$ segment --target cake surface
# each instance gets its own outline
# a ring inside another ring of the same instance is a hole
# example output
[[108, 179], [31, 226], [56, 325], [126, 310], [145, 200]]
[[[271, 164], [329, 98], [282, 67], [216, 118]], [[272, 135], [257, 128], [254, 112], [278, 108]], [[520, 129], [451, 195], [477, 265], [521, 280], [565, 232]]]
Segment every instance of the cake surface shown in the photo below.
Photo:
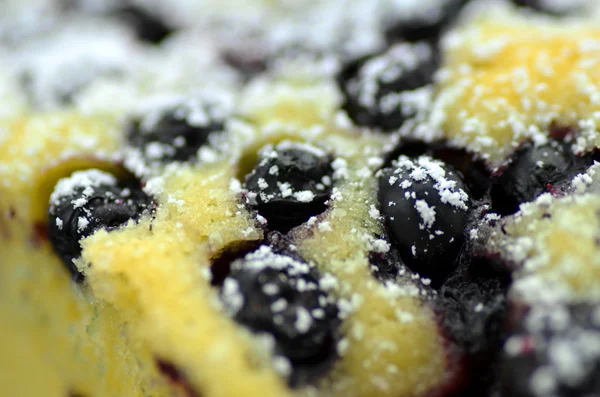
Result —
[[0, 12], [0, 101], [0, 322], [1, 395], [65, 397], [194, 397], [265, 396], [518, 397], [600, 396], [596, 374], [600, 371], [600, 188], [598, 172], [599, 118], [600, 7], [593, 2], [470, 0], [376, 0], [277, 2], [255, 0], [205, 1], [10, 1]]

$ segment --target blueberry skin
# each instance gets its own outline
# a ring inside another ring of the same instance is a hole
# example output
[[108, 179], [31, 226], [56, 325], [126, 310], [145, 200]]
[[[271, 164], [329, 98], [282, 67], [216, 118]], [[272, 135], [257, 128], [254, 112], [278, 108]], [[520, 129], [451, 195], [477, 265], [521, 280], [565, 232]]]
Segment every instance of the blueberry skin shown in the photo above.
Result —
[[[463, 208], [459, 208], [449, 203], [444, 203], [436, 186], [436, 181], [429, 175], [419, 182], [410, 177], [412, 170], [404, 167], [392, 167], [382, 170], [379, 176], [379, 204], [394, 247], [399, 250], [403, 262], [415, 272], [432, 280], [434, 284], [438, 284], [455, 268], [455, 262], [464, 241], [463, 233], [466, 226], [471, 205], [468, 195]], [[445, 179], [455, 182], [454, 192], [462, 191], [466, 195], [467, 190], [461, 175], [447, 164], [437, 161], [445, 171]], [[435, 211], [435, 220], [428, 228], [417, 207], [419, 201]], [[402, 181], [411, 181], [410, 187], [405, 188], [401, 187]], [[390, 184], [391, 177], [394, 183]]]
[[[60, 198], [58, 203], [54, 203], [50, 206], [48, 214], [48, 235], [54, 249], [76, 281], [81, 281], [85, 278], [72, 261], [81, 256], [80, 240], [103, 228], [109, 231], [116, 229], [125, 224], [130, 220], [138, 220], [144, 211], [151, 208], [151, 198], [140, 189], [138, 184], [131, 182], [125, 182], [115, 186], [104, 185], [94, 188], [94, 194], [90, 196], [85, 204], [76, 208], [72, 201], [82, 198], [84, 187], [76, 187], [72, 194]], [[123, 197], [122, 193], [125, 188], [129, 189], [130, 193], [127, 197]], [[80, 218], [88, 220], [86, 225], [80, 225]], [[62, 227], [57, 226], [57, 218], [62, 222]]]
[[[252, 172], [246, 176], [245, 188], [251, 193], [256, 194], [256, 204], [251, 204], [259, 214], [267, 219], [269, 229], [279, 231], [284, 233], [305, 222], [311, 217], [319, 214], [326, 210], [327, 206], [326, 201], [330, 198], [332, 186], [323, 182], [323, 177], [330, 177], [333, 173], [330, 156], [321, 157], [301, 148], [288, 147], [276, 149], [277, 157], [262, 157]], [[279, 186], [284, 183], [288, 183], [293, 192], [310, 191], [313, 195], [312, 200], [308, 202], [302, 201], [292, 195], [285, 195]], [[277, 170], [276, 174], [272, 171], [274, 166]], [[264, 189], [263, 180], [268, 186]]]
[[501, 348], [506, 336], [507, 291], [511, 283], [510, 272], [505, 263], [498, 258], [482, 255], [474, 255], [474, 250], [469, 250], [467, 254], [461, 255], [458, 267], [448, 278], [439, 289], [439, 293], [433, 304], [443, 334], [451, 343], [461, 357], [463, 368], [469, 381], [457, 396], [497, 396], [497, 375]]
[[580, 13], [585, 11], [584, 2], [578, 2], [574, 1], [573, 4], [569, 4], [569, 6], [564, 6], [567, 4], [562, 2], [561, 7], [553, 7], [551, 3], [546, 4], [543, 0], [509, 0], [514, 4], [519, 7], [528, 8], [537, 12], [544, 13], [556, 17], [560, 17], [565, 16], [571, 14], [575, 14]]
[[[232, 262], [231, 271], [221, 288], [222, 298], [227, 303], [227, 298], [223, 296], [223, 292], [227, 287], [227, 283], [233, 280], [237, 283], [237, 291], [243, 298], [243, 304], [233, 316], [234, 320], [258, 333], [266, 333], [272, 335], [276, 341], [275, 354], [289, 359], [292, 366], [292, 373], [287, 382], [293, 387], [301, 386], [312, 382], [323, 375], [337, 357], [335, 346], [339, 338], [339, 329], [341, 322], [337, 305], [319, 285], [319, 274], [315, 268], [303, 263], [304, 270], [299, 271], [294, 265], [282, 268], [267, 265], [256, 268], [251, 264], [264, 259], [250, 259], [246, 258]], [[310, 325], [301, 332], [298, 328], [299, 310], [305, 313], [313, 313], [317, 309], [323, 312], [321, 317], [311, 315]], [[285, 307], [277, 310], [273, 309], [278, 301], [285, 301]], [[265, 289], [265, 285], [275, 289], [275, 292]], [[281, 258], [286, 256], [278, 254], [271, 255]]]
[[122, 23], [132, 30], [140, 41], [152, 44], [158, 44], [175, 31], [175, 27], [166, 21], [156, 10], [144, 5], [140, 5], [138, 1], [132, 0], [123, 0], [116, 2], [98, 2], [95, 4], [87, 0], [59, 0], [61, 9], [65, 14], [70, 13], [83, 13], [84, 15], [90, 13], [95, 16], [99, 16], [105, 18], [114, 19]]
[[200, 148], [208, 143], [209, 135], [214, 132], [223, 130], [224, 126], [224, 122], [220, 120], [214, 120], [206, 125], [200, 126], [193, 126], [189, 124], [184, 116], [176, 113], [178, 112], [174, 110], [164, 114], [157, 122], [152, 124], [150, 128], [145, 128], [141, 121], [137, 120], [130, 123], [127, 133], [127, 138], [130, 145], [143, 150], [150, 144], [160, 144], [165, 148], [160, 160], [167, 161], [179, 161], [183, 162], [193, 160]]
[[438, 7], [438, 14], [436, 18], [418, 18], [406, 21], [398, 21], [387, 28], [385, 33], [387, 40], [391, 42], [399, 40], [415, 41], [426, 40], [435, 42], [441, 35], [446, 30], [453, 24], [462, 9], [471, 0], [448, 0], [446, 1], [441, 1]]
[[[434, 74], [439, 66], [439, 58], [434, 48], [430, 47], [431, 52], [429, 56], [421, 55], [418, 67], [405, 69], [399, 76], [390, 80], [383, 73], [366, 84], [377, 84], [373, 96], [375, 104], [365, 104], [361, 99], [361, 85], [365, 84], [364, 75], [373, 63], [384, 62], [388, 60], [391, 64], [388, 68], [401, 67], [402, 61], [398, 59], [394, 60], [392, 55], [393, 49], [384, 54], [373, 57], [365, 57], [346, 66], [338, 77], [338, 83], [344, 95], [344, 100], [342, 107], [356, 124], [360, 126], [376, 128], [384, 132], [392, 132], [401, 127], [407, 120], [417, 114], [412, 110], [405, 108], [400, 104], [393, 110], [385, 112], [380, 104], [384, 97], [418, 89], [432, 83]], [[422, 48], [428, 44], [422, 43], [417, 43]]]
[[122, 20], [133, 29], [139, 39], [142, 41], [154, 44], [158, 44], [173, 32], [174, 29], [158, 16], [151, 13], [141, 7], [131, 4], [129, 4], [118, 8], [111, 13], [115, 17]]
[[437, 159], [451, 166], [463, 176], [469, 190], [469, 193], [474, 200], [481, 200], [488, 194], [491, 186], [490, 176], [490, 172], [485, 162], [472, 153], [469, 152], [464, 149], [454, 147], [445, 140], [427, 142], [417, 139], [407, 137], [403, 137], [393, 150], [384, 155], [384, 168], [391, 166], [392, 162], [401, 155], [404, 155], [411, 158], [417, 158], [423, 155]]
[[532, 143], [528, 142], [515, 153], [511, 162], [493, 182], [491, 193], [493, 202], [493, 209], [502, 215], [511, 214], [517, 211], [520, 204], [531, 201], [544, 192], [562, 190], [568, 185], [574, 176], [586, 170], [592, 163], [591, 156], [581, 157], [575, 156], [566, 144], [554, 142], [536, 147]]

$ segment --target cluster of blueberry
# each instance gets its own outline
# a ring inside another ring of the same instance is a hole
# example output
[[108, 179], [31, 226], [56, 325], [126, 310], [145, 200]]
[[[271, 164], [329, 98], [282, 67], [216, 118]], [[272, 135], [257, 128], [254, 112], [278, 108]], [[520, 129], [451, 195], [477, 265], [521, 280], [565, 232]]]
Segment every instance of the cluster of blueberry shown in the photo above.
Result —
[[[468, 251], [465, 244], [466, 229], [485, 208], [504, 216], [515, 213], [521, 203], [532, 201], [543, 192], [561, 193], [573, 178], [592, 164], [595, 155], [577, 156], [561, 140], [553, 140], [541, 147], [526, 143], [516, 151], [508, 165], [492, 175], [484, 165], [465, 152], [448, 146], [443, 142], [427, 143], [404, 140], [387, 157], [377, 174], [379, 206], [395, 260], [387, 264], [385, 278], [393, 278], [401, 266], [407, 266], [416, 273], [431, 280], [440, 297], [439, 309], [443, 327], [472, 360], [474, 371], [484, 371], [502, 342], [501, 326], [506, 308], [505, 295], [510, 276], [506, 271]], [[329, 368], [337, 355], [335, 346], [340, 337], [340, 320], [336, 303], [319, 285], [319, 272], [292, 252], [274, 249], [268, 262], [256, 256], [260, 248], [255, 253], [230, 261], [228, 274], [218, 282], [225, 305], [231, 309], [233, 318], [254, 331], [272, 334], [278, 342], [274, 353], [288, 358], [293, 370], [288, 378], [291, 387], [310, 383]], [[243, 198], [249, 209], [265, 219], [266, 232], [283, 235], [329, 209], [333, 180], [332, 155], [304, 145], [286, 144], [263, 150], [254, 168], [245, 178]], [[390, 39], [414, 41], [425, 48], [424, 54], [407, 67], [404, 59], [399, 59], [404, 72], [378, 81], [374, 91], [365, 96], [366, 84], [364, 79], [375, 64], [395, 59], [390, 52], [358, 60], [343, 69], [337, 78], [345, 96], [343, 108], [356, 125], [375, 128], [383, 133], [396, 131], [408, 120], [416, 116], [415, 110], [399, 105], [388, 111], [382, 104], [384, 98], [429, 86], [439, 63], [436, 40], [460, 7], [450, 7], [436, 26], [403, 26], [389, 32]], [[81, 255], [80, 240], [100, 229], [113, 230], [156, 209], [156, 201], [144, 192], [140, 182], [133, 178], [97, 184], [90, 192], [89, 186], [77, 185], [52, 203], [49, 210], [48, 234], [57, 253], [77, 280], [82, 281], [84, 276], [72, 261]], [[193, 162], [199, 149], [209, 141], [210, 134], [223, 129], [223, 120], [218, 120], [203, 126], [193, 126], [175, 112], [168, 112], [149, 129], [137, 121], [131, 122], [127, 135], [129, 145], [143, 151], [150, 145], [164, 145], [161, 161]], [[137, 27], [142, 38], [155, 42], [165, 37], [170, 30], [162, 23], [134, 10], [123, 10], [123, 15]], [[524, 366], [529, 370], [541, 359], [536, 356], [529, 362], [507, 367], [505, 383], [515, 385], [523, 374], [515, 369]], [[299, 328], [300, 312], [321, 313]], [[278, 316], [273, 316], [272, 307], [280, 298], [286, 302]], [[231, 300], [231, 287], [243, 297], [241, 307]], [[520, 1], [524, 5], [539, 9], [540, 2]], [[482, 304], [477, 314], [469, 308]], [[297, 266], [306, 268], [298, 273]]]

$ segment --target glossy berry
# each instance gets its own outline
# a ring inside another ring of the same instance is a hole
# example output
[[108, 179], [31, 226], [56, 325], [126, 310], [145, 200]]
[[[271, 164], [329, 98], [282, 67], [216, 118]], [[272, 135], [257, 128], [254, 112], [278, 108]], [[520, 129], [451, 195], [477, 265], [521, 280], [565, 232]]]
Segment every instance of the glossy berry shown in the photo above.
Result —
[[99, 229], [113, 230], [120, 227], [131, 220], [137, 220], [143, 212], [151, 207], [151, 199], [140, 189], [139, 184], [133, 181], [119, 181], [111, 174], [97, 170], [88, 170], [75, 173], [69, 177], [59, 181], [52, 195], [48, 216], [48, 234], [51, 242], [56, 252], [73, 275], [75, 279], [82, 280], [83, 276], [72, 261], [81, 255], [80, 241]]
[[401, 155], [393, 166], [382, 170], [379, 175], [379, 205], [394, 246], [398, 249], [403, 261], [416, 272], [431, 279], [436, 283], [444, 279], [454, 267], [454, 263], [463, 242], [463, 233], [471, 206], [471, 202], [461, 176], [452, 167], [424, 155], [413, 160]]
[[425, 87], [432, 82], [434, 73], [438, 67], [438, 60], [431, 45], [422, 42], [413, 44], [404, 43], [393, 46], [384, 54], [368, 59], [359, 61], [343, 70], [338, 80], [345, 97], [343, 108], [357, 125], [371, 127], [386, 131], [392, 131], [398, 129], [407, 120], [426, 110], [424, 105], [430, 93]]
[[251, 173], [246, 176], [245, 187], [247, 191], [248, 203], [257, 210], [260, 215], [267, 219], [267, 225], [269, 229], [285, 232], [307, 221], [310, 217], [322, 213], [327, 207], [326, 201], [330, 198], [332, 187], [332, 170], [330, 157], [319, 149], [306, 145], [283, 142], [275, 148], [269, 146], [262, 150], [257, 164]]
[[564, 189], [575, 175], [584, 171], [590, 166], [592, 161], [591, 157], [581, 157], [575, 156], [567, 145], [553, 141], [547, 145], [535, 146], [531, 143], [527, 143], [515, 153], [512, 160], [495, 180], [491, 191], [494, 211], [503, 214], [511, 214], [517, 211], [520, 204], [531, 201], [544, 192], [555, 192]]
[[531, 307], [525, 317], [520, 319], [518, 327], [504, 344], [500, 377], [502, 396], [527, 397], [572, 397], [600, 395], [600, 350], [598, 346], [600, 342], [600, 325], [597, 314], [600, 308], [597, 304], [580, 303], [576, 304], [539, 304]]
[[463, 149], [452, 146], [448, 142], [443, 140], [431, 142], [426, 142], [422, 140], [408, 138], [404, 138], [399, 141], [397, 146], [384, 157], [384, 167], [389, 167], [396, 158], [401, 155], [414, 158], [425, 155], [441, 161], [451, 166], [462, 175], [471, 195], [475, 199], [480, 199], [487, 193], [489, 193], [490, 184], [490, 173], [484, 161]]
[[[160, 114], [153, 114], [141, 120], [136, 120], [129, 125], [127, 137], [129, 142], [133, 147], [141, 149], [144, 156], [150, 160], [175, 161], [190, 161], [195, 158], [200, 147], [208, 144], [210, 133], [223, 130], [224, 124], [223, 118], [211, 114], [209, 109], [194, 110], [182, 107]], [[202, 117], [196, 118], [197, 113]]]
[[155, 44], [160, 42], [173, 32], [173, 28], [158, 16], [139, 6], [133, 4], [129, 4], [122, 7], [117, 8], [112, 14], [117, 18], [122, 20], [133, 29], [137, 36], [140, 40]]
[[289, 360], [291, 372], [287, 371], [289, 383], [293, 386], [299, 386], [311, 382], [329, 368], [336, 356], [335, 350], [340, 323], [337, 304], [319, 285], [319, 275], [315, 268], [303, 261], [284, 255], [275, 253], [265, 245], [255, 252], [233, 262], [230, 271], [221, 288], [221, 298], [228, 313], [238, 322], [249, 328], [254, 332], [272, 335], [275, 341], [274, 356], [281, 356]]

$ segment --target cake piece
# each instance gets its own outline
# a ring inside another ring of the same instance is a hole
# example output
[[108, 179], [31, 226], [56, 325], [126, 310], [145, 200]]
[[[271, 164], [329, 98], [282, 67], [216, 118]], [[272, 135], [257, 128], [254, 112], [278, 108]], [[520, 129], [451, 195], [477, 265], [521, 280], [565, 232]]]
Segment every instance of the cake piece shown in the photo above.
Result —
[[7, 396], [202, 397], [256, 396], [527, 397], [590, 396], [600, 394], [595, 374], [600, 366], [598, 231], [599, 214], [595, 77], [600, 51], [596, 44], [599, 7], [591, 3], [566, 12], [557, 1], [523, 2], [474, 0], [285, 2], [244, 1], [106, 2], [29, 2], [0, 10], [0, 52], [6, 60], [0, 75], [0, 252], [0, 348], [3, 352], [0, 382]]

